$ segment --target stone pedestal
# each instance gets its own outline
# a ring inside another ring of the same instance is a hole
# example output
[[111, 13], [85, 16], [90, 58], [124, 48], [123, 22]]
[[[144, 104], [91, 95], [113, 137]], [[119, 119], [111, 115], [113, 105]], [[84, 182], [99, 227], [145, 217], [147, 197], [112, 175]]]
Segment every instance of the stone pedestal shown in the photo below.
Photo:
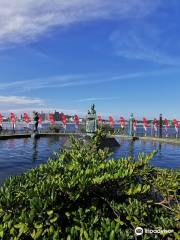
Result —
[[86, 133], [90, 135], [94, 134], [96, 132], [97, 128], [97, 119], [96, 115], [92, 114], [88, 114], [86, 120]]

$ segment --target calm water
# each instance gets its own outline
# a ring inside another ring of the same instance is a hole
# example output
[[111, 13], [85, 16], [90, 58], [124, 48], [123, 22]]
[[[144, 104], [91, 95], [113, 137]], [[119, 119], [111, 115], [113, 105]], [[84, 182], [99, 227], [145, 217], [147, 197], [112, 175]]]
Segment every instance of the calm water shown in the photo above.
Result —
[[167, 168], [180, 168], [180, 145], [161, 143], [149, 141], [145, 141], [139, 140], [134, 142], [125, 140], [120, 140], [120, 147], [116, 148], [114, 151], [114, 155], [117, 159], [118, 158], [122, 156], [126, 157], [130, 155], [130, 156], [137, 157], [139, 153], [139, 152], [150, 153], [154, 150], [158, 150], [158, 152], [151, 161], [152, 166]]
[[[0, 140], [0, 184], [9, 176], [18, 175], [29, 169], [34, 167], [42, 163], [47, 161], [49, 157], [53, 156], [53, 152], [58, 151], [63, 145], [67, 138], [51, 137], [48, 138], [41, 138], [37, 140], [30, 139], [18, 139], [4, 140]], [[127, 156], [131, 155], [133, 156], [137, 156], [139, 152], [143, 152], [148, 153], [156, 149], [158, 150], [158, 153], [151, 162], [152, 165], [160, 167], [173, 168], [180, 168], [180, 146], [177, 145], [163, 144], [141, 141], [137, 141], [133, 143], [130, 141], [124, 140], [120, 140], [121, 147], [114, 149], [114, 157]]]
[[21, 173], [42, 163], [47, 161], [49, 157], [53, 156], [53, 152], [58, 151], [66, 140], [66, 138], [52, 137], [48, 137], [50, 138], [41, 138], [36, 140], [30, 139], [32, 138], [20, 139], [0, 140], [0, 185], [4, 180], [5, 178], [9, 176], [21, 174]]

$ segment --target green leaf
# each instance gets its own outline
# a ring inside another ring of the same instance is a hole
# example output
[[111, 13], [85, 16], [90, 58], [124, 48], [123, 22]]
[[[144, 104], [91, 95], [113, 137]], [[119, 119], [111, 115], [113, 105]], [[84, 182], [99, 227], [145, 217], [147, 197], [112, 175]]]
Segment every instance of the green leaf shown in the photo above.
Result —
[[4, 234], [3, 225], [0, 225], [0, 237], [3, 238]]
[[50, 222], [53, 223], [57, 221], [58, 217], [56, 215], [54, 218], [50, 219]]
[[115, 238], [115, 232], [116, 231], [112, 230], [109, 237], [109, 240], [114, 240]]
[[83, 231], [85, 239], [88, 240], [89, 240], [89, 238], [88, 234], [86, 230], [84, 230], [84, 233]]
[[10, 212], [9, 214], [5, 214], [3, 218], [3, 222], [6, 222], [11, 218], [12, 214]]
[[47, 214], [50, 216], [54, 215], [53, 214], [53, 210], [49, 210], [51, 211], [47, 211]]
[[178, 233], [174, 232], [174, 235], [176, 240], [180, 240], [180, 235]]
[[40, 238], [43, 231], [43, 229], [37, 229], [37, 232], [35, 229], [31, 235], [34, 240], [36, 240]]
[[41, 223], [42, 224], [35, 223], [34, 226], [37, 230], [38, 229], [43, 228], [43, 224]]

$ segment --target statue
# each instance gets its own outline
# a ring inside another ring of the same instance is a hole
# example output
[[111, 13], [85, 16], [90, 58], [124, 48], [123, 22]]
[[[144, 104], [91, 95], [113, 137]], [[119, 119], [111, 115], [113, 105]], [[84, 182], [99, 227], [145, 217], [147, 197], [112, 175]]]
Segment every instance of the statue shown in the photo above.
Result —
[[91, 107], [91, 114], [96, 114], [95, 106], [94, 103]]
[[87, 119], [86, 122], [86, 133], [90, 134], [90, 135], [96, 132], [97, 128], [97, 118], [96, 113], [95, 106], [94, 103], [91, 107], [91, 112], [89, 109], [88, 112], [86, 119]]

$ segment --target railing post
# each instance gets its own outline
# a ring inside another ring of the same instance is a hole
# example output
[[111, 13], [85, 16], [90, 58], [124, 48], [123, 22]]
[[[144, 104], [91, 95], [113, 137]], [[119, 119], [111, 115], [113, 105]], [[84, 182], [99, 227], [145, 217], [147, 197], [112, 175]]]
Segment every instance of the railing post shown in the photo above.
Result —
[[162, 134], [163, 124], [162, 114], [160, 114], [159, 123], [159, 137], [162, 138]]
[[129, 136], [132, 136], [132, 138], [134, 134], [133, 127], [134, 116], [132, 112], [130, 117], [129, 124]]

